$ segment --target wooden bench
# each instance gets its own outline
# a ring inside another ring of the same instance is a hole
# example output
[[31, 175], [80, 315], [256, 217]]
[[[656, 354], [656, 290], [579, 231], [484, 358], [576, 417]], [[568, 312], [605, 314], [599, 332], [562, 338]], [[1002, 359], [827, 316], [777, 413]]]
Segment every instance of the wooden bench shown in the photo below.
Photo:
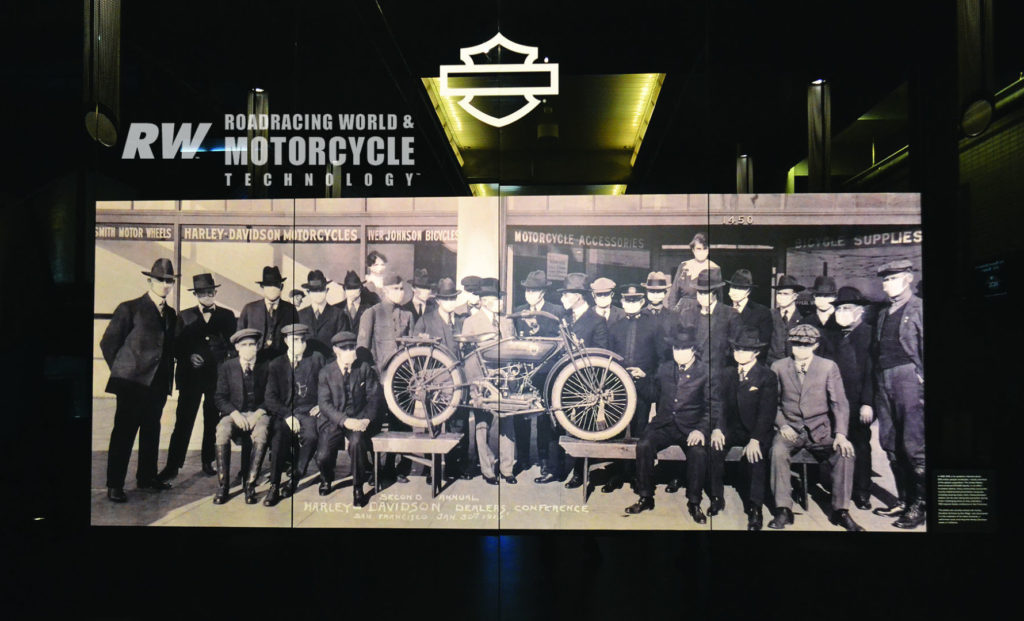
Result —
[[[589, 496], [589, 475], [590, 459], [611, 459], [615, 460], [628, 459], [635, 460], [637, 439], [626, 439], [596, 442], [583, 440], [569, 436], [562, 436], [558, 442], [569, 456], [584, 459], [583, 478], [583, 499], [585, 504]], [[817, 465], [818, 461], [805, 449], [800, 449], [791, 457], [791, 464], [801, 465], [801, 504], [806, 512], [808, 505], [807, 478], [807, 464]], [[685, 452], [677, 445], [673, 445], [659, 451], [657, 461], [686, 461]], [[725, 462], [738, 462], [742, 457], [743, 447], [733, 446], [727, 451]], [[769, 458], [767, 451], [762, 451], [765, 459]]]
[[[447, 432], [433, 437], [423, 432], [389, 431], [378, 434], [371, 438], [374, 455], [374, 492], [380, 492], [380, 482], [378, 453], [404, 453], [412, 461], [431, 468], [432, 497], [436, 497], [440, 492], [444, 481], [444, 459], [463, 438], [463, 434]], [[429, 460], [416, 454], [425, 454], [430, 456]]]

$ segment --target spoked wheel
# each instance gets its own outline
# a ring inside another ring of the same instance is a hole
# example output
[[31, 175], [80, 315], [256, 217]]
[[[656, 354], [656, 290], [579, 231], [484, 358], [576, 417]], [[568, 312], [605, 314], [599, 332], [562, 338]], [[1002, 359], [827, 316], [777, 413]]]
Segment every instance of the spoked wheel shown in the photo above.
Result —
[[[427, 346], [416, 346], [401, 351], [392, 358], [384, 372], [383, 387], [387, 405], [397, 418], [413, 427], [427, 427], [428, 416], [432, 427], [437, 427], [447, 420], [456, 410], [458, 405], [463, 401], [465, 391], [463, 374], [456, 361], [445, 351]], [[418, 406], [421, 401], [424, 407]]]
[[598, 441], [614, 437], [625, 431], [634, 413], [637, 398], [634, 381], [624, 367], [611, 358], [585, 355], [565, 365], [553, 379], [550, 406], [558, 423], [570, 434], [583, 440]]

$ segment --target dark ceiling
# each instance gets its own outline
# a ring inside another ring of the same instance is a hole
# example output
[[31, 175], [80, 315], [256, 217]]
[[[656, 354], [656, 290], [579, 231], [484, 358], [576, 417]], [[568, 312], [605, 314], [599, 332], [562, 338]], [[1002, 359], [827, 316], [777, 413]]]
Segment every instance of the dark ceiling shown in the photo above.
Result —
[[[822, 76], [831, 82], [835, 133], [840, 131], [905, 81], [917, 51], [916, 2], [752, 2], [737, 0], [585, 4], [541, 2], [401, 2], [394, 0], [339, 2], [248, 2], [243, 4], [185, 1], [124, 3], [122, 29], [121, 129], [133, 122], [215, 122], [208, 142], [217, 142], [223, 114], [244, 112], [247, 91], [257, 85], [270, 92], [272, 112], [354, 112], [411, 114], [416, 123], [417, 183], [413, 189], [375, 187], [362, 194], [467, 195], [468, 188], [419, 79], [438, 75], [438, 65], [458, 63], [458, 48], [482, 42], [499, 30], [512, 40], [538, 46], [568, 76], [665, 72], [665, 83], [627, 187], [629, 192], [734, 192], [736, 154], [741, 151], [754, 156], [757, 191], [782, 191], [788, 169], [806, 156], [806, 85]], [[14, 61], [5, 68], [17, 111], [9, 125], [19, 155], [7, 163], [17, 183], [6, 191], [18, 196], [72, 171], [99, 173], [101, 198], [191, 198], [244, 196], [244, 188], [225, 188], [220, 153], [201, 154], [201, 162], [137, 162], [120, 160], [120, 146], [107, 150], [88, 140], [82, 120], [82, 13], [36, 3], [8, 3], [6, 24], [16, 24]], [[318, 189], [275, 187], [270, 196], [317, 196]], [[1000, 47], [997, 38], [997, 73], [1007, 73], [1006, 50]], [[495, 182], [516, 183], [499, 172]]]

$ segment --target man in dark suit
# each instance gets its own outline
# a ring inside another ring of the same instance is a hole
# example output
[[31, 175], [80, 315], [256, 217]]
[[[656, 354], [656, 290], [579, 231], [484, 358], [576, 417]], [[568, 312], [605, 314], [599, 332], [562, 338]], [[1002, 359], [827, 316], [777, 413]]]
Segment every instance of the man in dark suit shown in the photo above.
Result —
[[654, 271], [649, 273], [646, 280], [642, 285], [646, 291], [647, 304], [644, 309], [650, 314], [657, 316], [668, 310], [665, 302], [670, 286], [670, 282], [668, 276], [659, 271]]
[[[740, 325], [754, 327], [757, 331], [759, 340], [767, 345], [771, 338], [773, 322], [769, 308], [749, 298], [752, 288], [758, 286], [753, 283], [751, 272], [746, 269], [738, 269], [730, 280], [726, 281], [730, 287], [728, 293], [734, 309], [738, 312]], [[767, 353], [763, 348], [758, 354], [758, 359], [764, 363]]]
[[[461, 292], [456, 286], [452, 278], [441, 278], [437, 284], [436, 293], [436, 305], [416, 322], [412, 330], [413, 335], [426, 335], [440, 340], [440, 345], [444, 346], [454, 357], [458, 357], [459, 345], [453, 337], [462, 333], [465, 316], [456, 312], [459, 305], [458, 297]], [[470, 479], [468, 459], [468, 408], [458, 408], [446, 423], [448, 430], [452, 432], [462, 434], [462, 439], [449, 455], [446, 470], [463, 479]]]
[[264, 298], [245, 304], [236, 323], [239, 329], [250, 328], [258, 330], [261, 334], [258, 357], [259, 363], [267, 362], [286, 351], [280, 331], [284, 325], [299, 322], [297, 311], [291, 303], [280, 299], [282, 286], [286, 278], [282, 278], [279, 269], [275, 266], [264, 266], [262, 280], [257, 282], [260, 286]]
[[767, 452], [770, 445], [773, 424], [778, 406], [778, 381], [776, 375], [755, 357], [765, 346], [755, 326], [744, 326], [737, 337], [731, 341], [734, 359], [737, 365], [736, 372], [723, 372], [720, 378], [719, 394], [722, 401], [722, 418], [712, 422], [711, 451], [709, 470], [712, 501], [708, 514], [713, 516], [724, 509], [724, 464], [727, 451], [734, 446], [743, 446], [743, 458], [740, 463], [743, 483], [741, 493], [748, 518], [748, 530], [761, 530], [763, 523], [762, 506], [764, 502], [767, 473]]
[[356, 335], [344, 330], [333, 337], [332, 342], [336, 359], [322, 368], [318, 378], [319, 432], [316, 459], [321, 475], [319, 494], [324, 497], [330, 493], [334, 477], [337, 451], [347, 437], [353, 482], [353, 504], [357, 507], [365, 506], [363, 484], [367, 479], [367, 462], [364, 458], [370, 446], [370, 437], [379, 427], [378, 415], [380, 408], [378, 400], [382, 394], [377, 372], [371, 364], [356, 358]]
[[433, 298], [434, 289], [429, 277], [428, 270], [420, 268], [415, 272], [412, 284], [413, 297], [404, 307], [412, 313], [413, 324], [437, 305]]
[[[660, 362], [658, 352], [661, 348], [661, 336], [654, 316], [642, 312], [646, 294], [638, 283], [623, 286], [621, 293], [624, 317], [609, 327], [609, 349], [623, 357], [621, 363], [631, 375], [637, 388], [637, 404], [629, 429], [630, 437], [640, 438], [649, 422], [651, 402], [646, 398], [648, 384], [653, 380]], [[617, 461], [610, 466], [612, 472], [608, 481], [602, 488], [602, 493], [610, 493], [621, 487], [624, 476], [631, 477], [632, 463], [626, 464], [626, 473]]]
[[[256, 504], [255, 486], [268, 446], [271, 418], [268, 414], [265, 402], [265, 392], [267, 381], [267, 365], [257, 363], [260, 340], [265, 337], [260, 330], [253, 328], [241, 328], [229, 338], [238, 353], [237, 358], [227, 360], [219, 366], [215, 402], [222, 416], [216, 428], [216, 453], [218, 472], [218, 491], [214, 499], [214, 504], [224, 504], [228, 499], [230, 484], [230, 441], [242, 446], [243, 483], [246, 504]], [[249, 462], [248, 473], [246, 466], [246, 456], [250, 453], [255, 453], [255, 458]]]
[[219, 415], [214, 399], [217, 377], [217, 367], [228, 357], [230, 336], [236, 331], [236, 318], [231, 311], [217, 306], [214, 301], [217, 287], [210, 273], [193, 275], [193, 292], [199, 304], [180, 312], [175, 333], [175, 357], [177, 361], [177, 383], [179, 391], [175, 423], [170, 441], [166, 466], [157, 477], [163, 482], [174, 478], [183, 466], [198, 409], [202, 400], [203, 416], [203, 430], [201, 450], [202, 472], [211, 476], [216, 474], [213, 464], [215, 459], [214, 438]]
[[[586, 347], [608, 348], [608, 324], [587, 302], [583, 295], [588, 291], [586, 275], [581, 273], [571, 273], [566, 276], [563, 288], [559, 289], [562, 305], [566, 312], [564, 319], [571, 333]], [[548, 472], [544, 472], [534, 480], [538, 483], [546, 483], [564, 479], [564, 450], [558, 442], [558, 438], [565, 433], [563, 429], [555, 429], [549, 444], [548, 453], [549, 457]], [[572, 471], [572, 478], [565, 484], [568, 489], [577, 488], [583, 484], [583, 459], [575, 459]]]
[[331, 281], [326, 278], [321, 270], [313, 270], [308, 273], [307, 282], [302, 285], [309, 293], [309, 305], [298, 311], [299, 322], [309, 327], [309, 333], [306, 339], [306, 347], [324, 357], [325, 361], [329, 361], [333, 356], [330, 340], [337, 333], [350, 328], [348, 319], [345, 314], [340, 308], [327, 304], [327, 286]]
[[348, 331], [358, 334], [361, 317], [370, 308], [380, 302], [380, 298], [374, 293], [364, 287], [362, 281], [355, 271], [350, 270], [346, 273], [343, 284], [345, 300], [333, 306], [339, 309], [347, 320], [348, 324]]
[[[560, 319], [552, 319], [547, 317], [535, 317], [514, 319], [516, 333], [524, 337], [558, 337], [560, 320], [564, 313], [563, 307], [546, 301], [545, 296], [547, 289], [550, 285], [543, 270], [534, 270], [520, 283], [524, 288], [526, 303], [515, 308], [514, 313], [527, 311], [548, 313]], [[530, 416], [515, 416], [517, 466], [519, 470], [526, 470], [530, 464], [531, 432]], [[537, 453], [542, 472], [548, 469], [548, 450], [552, 431], [551, 416], [541, 415], [535, 417]], [[538, 391], [542, 391], [547, 379], [547, 372], [541, 371], [534, 375], [533, 382]]]
[[696, 360], [696, 338], [693, 330], [683, 328], [668, 339], [672, 350], [672, 359], [661, 364], [652, 382], [646, 388], [647, 398], [658, 403], [656, 416], [647, 426], [636, 447], [637, 491], [640, 500], [624, 510], [631, 515], [654, 508], [654, 485], [653, 478], [654, 462], [658, 451], [672, 445], [680, 445], [686, 456], [688, 513], [697, 524], [707, 523], [700, 504], [707, 463], [706, 442], [711, 430], [711, 421], [720, 419], [720, 401], [716, 391], [712, 390], [708, 365]]
[[829, 521], [849, 531], [863, 531], [848, 513], [852, 490], [854, 447], [847, 438], [849, 409], [839, 368], [833, 361], [814, 355], [821, 336], [818, 329], [805, 323], [790, 330], [789, 339], [792, 343], [792, 357], [773, 363], [771, 370], [778, 376], [780, 405], [776, 418], [777, 431], [772, 444], [770, 474], [775, 502], [775, 514], [768, 527], [780, 530], [792, 522], [791, 454], [805, 447], [819, 461], [821, 478], [830, 482], [832, 511]]
[[817, 276], [811, 291], [813, 295], [814, 309], [802, 319], [801, 323], [813, 326], [819, 331], [821, 337], [816, 355], [828, 359], [834, 359], [835, 351], [841, 332], [834, 315], [835, 310], [834, 303], [837, 293], [836, 283], [833, 278], [825, 276]]
[[148, 291], [139, 298], [119, 303], [100, 341], [100, 348], [111, 373], [105, 391], [116, 395], [116, 409], [109, 445], [106, 483], [108, 499], [114, 502], [126, 502], [127, 497], [123, 489], [135, 436], [139, 434], [139, 455], [136, 478], [139, 488], [158, 491], [171, 488], [168, 484], [157, 479], [157, 464], [161, 413], [172, 388], [174, 341], [176, 313], [167, 303], [166, 299], [179, 275], [174, 273], [172, 261], [162, 258], [155, 261], [150, 271], [141, 271], [147, 278]]
[[616, 322], [623, 318], [625, 314], [621, 307], [612, 305], [613, 295], [617, 283], [607, 277], [602, 277], [597, 279], [590, 284], [591, 293], [594, 300], [594, 309], [597, 314], [605, 320], [609, 328]]
[[[291, 324], [282, 329], [288, 351], [286, 355], [280, 356], [269, 363], [266, 393], [266, 406], [273, 417], [271, 424], [271, 485], [263, 501], [264, 506], [274, 506], [282, 498], [294, 495], [299, 479], [304, 475], [318, 443], [318, 426], [320, 409], [318, 403], [318, 376], [325, 363], [323, 356], [307, 347], [310, 328], [304, 324]], [[282, 474], [286, 460], [292, 463], [290, 479], [287, 485], [281, 486]]]
[[789, 330], [799, 324], [804, 319], [796, 304], [797, 294], [805, 289], [795, 278], [789, 275], [783, 275], [773, 287], [775, 293], [776, 307], [771, 310], [772, 324], [772, 333], [768, 351], [767, 362], [769, 366], [777, 360], [788, 358], [791, 354], [791, 348], [788, 338]]

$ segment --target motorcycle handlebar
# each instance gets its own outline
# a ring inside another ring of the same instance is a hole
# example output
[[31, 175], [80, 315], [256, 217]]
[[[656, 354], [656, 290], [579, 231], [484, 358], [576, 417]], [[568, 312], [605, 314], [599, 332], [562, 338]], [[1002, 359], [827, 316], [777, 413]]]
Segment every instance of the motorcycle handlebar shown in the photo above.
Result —
[[512, 319], [521, 319], [543, 317], [556, 321], [560, 321], [559, 317], [551, 313], [544, 311], [533, 311], [527, 310], [514, 313], [511, 313], [507, 316]]

